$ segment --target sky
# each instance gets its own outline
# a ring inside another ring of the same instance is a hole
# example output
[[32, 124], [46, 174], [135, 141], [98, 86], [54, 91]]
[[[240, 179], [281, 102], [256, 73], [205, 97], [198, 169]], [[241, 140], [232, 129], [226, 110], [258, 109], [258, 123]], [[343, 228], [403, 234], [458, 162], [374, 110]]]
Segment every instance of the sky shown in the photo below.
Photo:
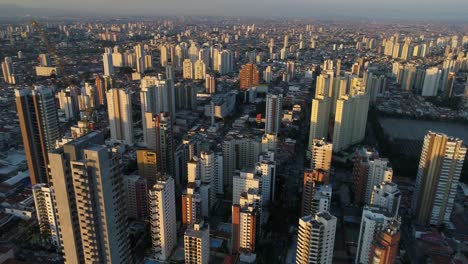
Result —
[[0, 0], [0, 4], [14, 4], [29, 7], [75, 10], [94, 12], [100, 12], [104, 14], [114, 14], [175, 15], [188, 14], [192, 15], [237, 16], [271, 16], [325, 18], [335, 19], [344, 18], [369, 18], [435, 20], [446, 19], [459, 20], [468, 20], [468, 0], [344, 0], [223, 0]]

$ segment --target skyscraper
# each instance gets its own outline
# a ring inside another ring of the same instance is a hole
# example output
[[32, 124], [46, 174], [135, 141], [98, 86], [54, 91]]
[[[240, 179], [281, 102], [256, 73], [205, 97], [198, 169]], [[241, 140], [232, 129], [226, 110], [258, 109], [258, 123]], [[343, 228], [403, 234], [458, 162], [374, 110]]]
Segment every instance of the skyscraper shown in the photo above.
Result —
[[363, 90], [361, 85], [353, 87], [352, 84], [352, 89], [358, 88], [353, 91], [351, 95], [342, 96], [337, 102], [336, 108], [334, 129], [333, 138], [333, 151], [338, 152], [350, 146], [350, 145], [358, 143], [364, 139], [369, 105], [369, 95], [365, 92]]
[[323, 139], [321, 138], [328, 139], [328, 133], [330, 114], [331, 103], [332, 103], [330, 98], [322, 95], [317, 95], [312, 101], [312, 106], [310, 123], [309, 140], [309, 151], [315, 139]]
[[240, 70], [239, 77], [240, 85], [240, 89], [245, 90], [253, 86], [255, 86], [259, 84], [259, 72], [256, 65], [251, 63], [250, 63], [243, 65]]
[[[163, 79], [161, 74], [157, 76], [146, 76], [142, 78], [140, 87], [141, 89], [140, 95], [141, 105], [142, 121], [144, 137], [146, 141], [146, 130], [145, 132], [146, 124], [145, 115], [148, 111], [153, 114], [158, 114], [162, 112], [168, 112], [173, 118], [175, 115], [176, 107], [175, 103], [176, 97], [174, 83], [172, 79]], [[167, 76], [168, 78], [171, 76]]]
[[144, 73], [146, 70], [145, 59], [146, 53], [142, 44], [138, 44], [134, 47], [136, 58], [136, 64], [137, 72], [140, 73]]
[[441, 70], [436, 67], [431, 67], [433, 68], [426, 69], [422, 90], [422, 96], [436, 96], [438, 91], [440, 79], [441, 77]]
[[202, 220], [190, 225], [185, 232], [184, 237], [184, 246], [185, 264], [208, 264], [210, 256], [210, 242], [209, 225]]
[[281, 124], [282, 106], [282, 102], [283, 96], [281, 95], [268, 94], [266, 100], [266, 114], [265, 133], [278, 134]]
[[250, 188], [250, 189], [242, 193], [240, 197], [239, 203], [233, 204], [232, 209], [232, 253], [247, 252], [255, 253], [257, 236], [260, 232], [261, 199], [256, 188]]
[[113, 60], [112, 54], [110, 48], [106, 48], [105, 52], [103, 55], [103, 63], [104, 75], [109, 76], [110, 76], [114, 75], [114, 71]]
[[108, 112], [110, 129], [111, 135], [111, 139], [116, 141], [120, 141], [126, 144], [133, 145], [133, 135], [134, 137], [133, 128], [132, 105], [131, 95], [129, 91], [125, 89], [117, 88], [113, 88], [106, 92], [107, 98]]
[[215, 77], [210, 75], [206, 74], [205, 83], [206, 92], [210, 94], [215, 94], [216, 92], [216, 81]]
[[182, 222], [185, 228], [189, 225], [194, 224], [199, 221], [209, 216], [209, 188], [210, 186], [206, 184], [202, 184], [199, 180], [197, 180], [188, 183], [186, 190], [182, 194]]
[[443, 223], [449, 223], [454, 204], [458, 184], [467, 149], [463, 144], [461, 139], [450, 137], [444, 134], [429, 131], [425, 136], [418, 169], [413, 197], [412, 206], [413, 212], [416, 219], [416, 223], [420, 225], [439, 225]]
[[[307, 170], [304, 172], [303, 183], [302, 201], [301, 210], [301, 215], [304, 216], [311, 214], [313, 205], [315, 191], [316, 187], [320, 187], [322, 185], [329, 185], [329, 172], [319, 169], [315, 169], [313, 170]], [[331, 191], [330, 196], [331, 198]]]
[[174, 142], [172, 126], [172, 118], [169, 113], [165, 112], [166, 113], [161, 112], [161, 113], [154, 115], [151, 113], [145, 113], [146, 125], [146, 142], [149, 150], [153, 150], [156, 152], [158, 159], [158, 169], [160, 173], [169, 175], [173, 175], [174, 169], [174, 153], [175, 149]]
[[148, 196], [147, 198], [148, 191], [147, 182], [145, 178], [141, 176], [137, 175], [125, 175], [123, 178], [123, 183], [125, 194], [125, 198], [127, 206], [127, 214], [129, 218], [139, 220], [145, 220], [148, 215]]
[[388, 159], [380, 158], [376, 158], [374, 159], [369, 159], [369, 167], [368, 171], [366, 188], [365, 203], [369, 204], [371, 201], [372, 194], [374, 187], [379, 185], [383, 182], [391, 182], [393, 175], [393, 171]]
[[150, 227], [151, 231], [152, 247], [155, 259], [166, 262], [177, 244], [177, 235], [175, 201], [175, 187], [173, 178], [170, 177], [159, 181], [150, 189], [149, 194]]
[[160, 180], [162, 175], [159, 167], [158, 158], [156, 151], [144, 149], [144, 150], [136, 150], [137, 157], [138, 175], [142, 176], [147, 181], [147, 185], [151, 187], [159, 180]]
[[160, 48], [160, 62], [162, 67], [165, 67], [167, 64], [169, 60], [170, 56], [169, 52], [169, 48], [165, 45], [161, 45]]
[[183, 62], [183, 78], [186, 79], [194, 79], [194, 69], [193, 62], [189, 59], [185, 59]]
[[92, 132], [84, 136], [66, 144], [62, 147], [49, 153], [51, 179], [54, 190], [63, 256], [66, 263], [130, 263], [130, 246], [126, 223], [127, 219], [121, 171], [120, 155], [115, 151], [101, 145], [104, 141], [102, 134], [96, 132]]
[[12, 84], [16, 84], [16, 77], [14, 73], [14, 70], [11, 58], [9, 57], [5, 57], [4, 60], [4, 62], [2, 62], [2, 70], [3, 76], [5, 83]]
[[332, 191], [331, 186], [321, 183], [317, 181], [313, 181], [312, 184], [310, 182], [304, 183], [304, 187], [307, 188], [303, 190], [301, 213], [302, 216], [313, 215], [319, 212], [325, 211], [329, 211], [331, 203]]
[[41, 234], [47, 235], [50, 241], [55, 247], [60, 248], [60, 239], [59, 228], [56, 215], [56, 210], [54, 202], [54, 193], [53, 189], [46, 184], [42, 183], [33, 186], [32, 189], [38, 222]]
[[233, 68], [233, 61], [234, 61], [233, 57], [233, 53], [229, 50], [224, 50], [220, 52], [218, 58], [218, 70], [221, 75], [224, 75], [229, 73], [232, 72]]
[[193, 64], [194, 72], [193, 79], [199, 80], [203, 80], [205, 78], [206, 74], [206, 66], [203, 60], [198, 60]]
[[60, 138], [59, 126], [56, 106], [54, 96], [51, 89], [41, 86], [37, 86], [33, 89], [25, 89], [15, 90], [16, 104], [21, 131], [31, 182], [33, 185], [39, 183], [48, 183], [49, 179], [47, 170], [48, 160], [48, 152], [54, 149], [56, 141]]
[[386, 228], [391, 221], [395, 220], [393, 215], [392, 215], [384, 208], [372, 206], [365, 206], [362, 214], [361, 223], [355, 262], [357, 264], [365, 264], [369, 263], [369, 255], [371, 250], [371, 246], [374, 239], [375, 235]]
[[296, 259], [296, 263], [301, 264], [317, 263], [326, 264], [331, 264], [333, 259], [333, 253], [337, 218], [327, 212], [320, 212], [314, 215], [308, 215], [299, 219], [299, 226], [297, 242]]
[[353, 181], [354, 183], [353, 188], [355, 195], [355, 203], [359, 204], [363, 203], [370, 204], [373, 189], [375, 185], [379, 185], [385, 181], [392, 182], [393, 171], [387, 159], [383, 159], [379, 157], [379, 153], [373, 148], [362, 147], [356, 150], [356, 157], [353, 168]]

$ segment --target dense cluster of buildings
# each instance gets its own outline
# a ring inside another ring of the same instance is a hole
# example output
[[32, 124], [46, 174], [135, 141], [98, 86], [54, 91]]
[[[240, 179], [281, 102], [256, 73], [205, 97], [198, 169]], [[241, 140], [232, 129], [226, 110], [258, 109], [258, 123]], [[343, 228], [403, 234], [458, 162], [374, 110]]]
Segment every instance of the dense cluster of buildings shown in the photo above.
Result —
[[[401, 209], [403, 191], [396, 181], [390, 160], [381, 156], [376, 147], [362, 145], [370, 135], [367, 129], [369, 108], [375, 106], [381, 113], [393, 107], [392, 101], [415, 100], [428, 107], [425, 97], [461, 98], [468, 96], [468, 85], [464, 84], [468, 66], [467, 37], [454, 32], [425, 36], [416, 30], [403, 34], [386, 31], [378, 35], [374, 24], [364, 31], [341, 25], [312, 24], [302, 21], [293, 25], [241, 23], [227, 18], [222, 27], [214, 20], [199, 25], [182, 20], [161, 19], [154, 23], [128, 21], [124, 23], [74, 22], [66, 25], [48, 24], [43, 34], [58, 35], [71, 41], [47, 45], [47, 53], [27, 49], [29, 41], [41, 36], [27, 25], [0, 27], [0, 43], [6, 43], [2, 65], [0, 136], [0, 228], [19, 218], [38, 226], [46, 244], [55, 247], [58, 262], [69, 263], [165, 263], [181, 261], [187, 263], [263, 263], [269, 256], [262, 247], [277, 232], [272, 220], [287, 207], [289, 185], [301, 192], [291, 228], [293, 260], [280, 259], [286, 252], [275, 252], [281, 261], [299, 263], [337, 263], [336, 249], [343, 216], [332, 205], [345, 194], [336, 188], [335, 158], [345, 151], [351, 152], [353, 166], [347, 170], [352, 187], [351, 203], [358, 212], [359, 233], [350, 256], [358, 263], [398, 263], [401, 259], [400, 242], [407, 239], [401, 231], [406, 227], [427, 240], [429, 226], [451, 225], [467, 150], [462, 140], [439, 132], [426, 132], [413, 191], [411, 208]], [[66, 54], [68, 45], [81, 46], [88, 55]], [[83, 35], [98, 48], [98, 52], [86, 49], [80, 39]], [[25, 50], [10, 54], [16, 42], [24, 43]], [[300, 180], [284, 167], [300, 170]], [[294, 165], [307, 156], [305, 164]], [[143, 246], [151, 249], [140, 253]]]

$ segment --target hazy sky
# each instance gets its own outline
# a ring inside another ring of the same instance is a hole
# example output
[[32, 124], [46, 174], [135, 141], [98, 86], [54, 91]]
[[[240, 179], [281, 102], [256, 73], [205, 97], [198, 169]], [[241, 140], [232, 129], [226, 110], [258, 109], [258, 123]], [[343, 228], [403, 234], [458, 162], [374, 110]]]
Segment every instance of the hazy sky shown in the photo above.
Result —
[[468, 0], [336, 0], [216, 0], [0, 0], [0, 4], [16, 4], [31, 7], [41, 7], [61, 9], [78, 9], [108, 13], [149, 14], [170, 14], [220, 15], [273, 16], [323, 17], [338, 18], [342, 17], [397, 18], [409, 18], [433, 20], [444, 19], [459, 19], [468, 20]]

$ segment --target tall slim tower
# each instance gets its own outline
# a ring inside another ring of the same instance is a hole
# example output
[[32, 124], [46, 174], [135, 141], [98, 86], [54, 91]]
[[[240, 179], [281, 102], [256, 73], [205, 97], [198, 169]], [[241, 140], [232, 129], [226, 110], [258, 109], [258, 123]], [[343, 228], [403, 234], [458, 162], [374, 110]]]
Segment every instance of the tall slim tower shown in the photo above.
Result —
[[175, 201], [175, 187], [173, 178], [170, 177], [165, 180], [158, 181], [149, 191], [149, 200], [150, 222], [152, 244], [152, 248], [155, 258], [162, 261], [167, 261], [177, 243], [177, 235]]
[[49, 236], [49, 240], [55, 247], [60, 248], [60, 239], [59, 228], [56, 215], [56, 210], [54, 202], [54, 193], [53, 189], [46, 184], [42, 183], [41, 184], [37, 184], [32, 187], [33, 194], [34, 198], [34, 202], [36, 210], [37, 218], [41, 234], [45, 234]]
[[39, 183], [48, 183], [49, 179], [47, 170], [48, 160], [48, 152], [54, 149], [56, 141], [60, 138], [59, 124], [54, 95], [51, 89], [41, 86], [37, 86], [33, 89], [25, 89], [15, 90], [16, 102], [17, 109], [23, 141], [31, 182], [33, 185]]
[[120, 155], [115, 151], [101, 145], [104, 141], [102, 134], [96, 132], [92, 132], [84, 136], [66, 144], [62, 148], [49, 152], [51, 179], [55, 193], [55, 197], [63, 255], [66, 263], [130, 263], [130, 243], [126, 226], [127, 217], [121, 171]]
[[319, 212], [318, 214], [305, 216], [299, 219], [299, 226], [297, 242], [296, 263], [301, 264], [318, 263], [331, 264], [333, 259], [333, 253], [337, 218], [327, 212]]
[[232, 209], [232, 253], [238, 253], [241, 251], [255, 252], [257, 235], [259, 234], [260, 229], [261, 199], [257, 188], [250, 188], [250, 189], [242, 193], [238, 204], [233, 204]]
[[103, 63], [104, 75], [109, 76], [115, 75], [114, 74], [113, 58], [112, 55], [111, 50], [106, 48], [105, 52], [103, 55]]
[[460, 176], [467, 149], [463, 144], [462, 140], [457, 138], [453, 138], [441, 133], [429, 131], [425, 136], [419, 165], [413, 197], [412, 208], [417, 224], [422, 225], [437, 225], [450, 222], [450, 218], [453, 208]]
[[137, 156], [138, 175], [139, 175], [146, 179], [148, 186], [153, 186], [157, 181], [161, 179], [162, 174], [161, 174], [156, 151], [150, 150], [136, 150]]
[[14, 74], [14, 70], [11, 58], [9, 57], [5, 57], [4, 60], [4, 62], [2, 62], [2, 70], [3, 76], [5, 83], [12, 84], [16, 84], [16, 77]]
[[129, 145], [133, 144], [133, 135], [134, 137], [133, 128], [132, 105], [131, 95], [129, 91], [125, 89], [113, 88], [106, 92], [107, 98], [108, 111], [110, 130], [112, 140], [119, 141]]
[[142, 44], [139, 44], [134, 47], [136, 58], [136, 60], [137, 72], [142, 73], [144, 73], [146, 70], [145, 59], [146, 53]]
[[318, 95], [312, 101], [311, 117], [310, 121], [309, 142], [309, 150], [312, 145], [314, 139], [328, 138], [328, 132], [330, 116], [330, 112], [332, 101], [328, 96]]
[[281, 95], [277, 95], [269, 94], [267, 95], [266, 104], [266, 116], [265, 133], [276, 134], [278, 134], [281, 123], [282, 106], [282, 102], [283, 96]]
[[370, 255], [372, 241], [373, 241], [376, 234], [385, 229], [390, 222], [395, 220], [394, 216], [392, 215], [384, 208], [373, 206], [364, 206], [361, 221], [360, 232], [358, 241], [358, 245], [355, 262], [357, 264], [367, 264], [369, 260], [369, 253]]
[[156, 151], [156, 154], [158, 158], [158, 166], [159, 170], [162, 174], [173, 175], [175, 166], [174, 161], [174, 153], [175, 149], [173, 136], [172, 123], [172, 118], [169, 113], [165, 112], [160, 113], [155, 115], [147, 112], [145, 115], [146, 123], [147, 127], [146, 128], [147, 143], [148, 149]]

